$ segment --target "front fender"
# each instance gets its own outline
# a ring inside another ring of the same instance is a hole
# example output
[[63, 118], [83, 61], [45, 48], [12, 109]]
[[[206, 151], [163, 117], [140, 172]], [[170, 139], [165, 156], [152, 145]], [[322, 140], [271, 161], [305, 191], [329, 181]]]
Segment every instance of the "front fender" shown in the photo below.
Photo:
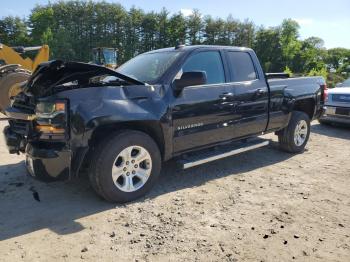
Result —
[[96, 128], [105, 125], [134, 121], [161, 121], [167, 110], [166, 105], [161, 97], [159, 87], [149, 86], [137, 86], [117, 87], [112, 86], [108, 87], [98, 87], [84, 88], [66, 91], [57, 94], [57, 97], [65, 98], [69, 98], [70, 115], [71, 147], [86, 147], [90, 138]]

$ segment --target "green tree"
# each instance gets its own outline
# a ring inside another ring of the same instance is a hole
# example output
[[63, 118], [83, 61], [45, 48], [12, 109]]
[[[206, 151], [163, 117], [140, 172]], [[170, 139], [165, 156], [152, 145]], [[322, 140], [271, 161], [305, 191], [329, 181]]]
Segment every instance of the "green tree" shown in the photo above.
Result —
[[340, 73], [348, 68], [347, 67], [350, 65], [350, 49], [340, 48], [332, 48], [334, 49], [329, 49], [325, 58], [325, 61], [329, 68], [336, 70], [339, 74]]
[[225, 21], [219, 18], [218, 19], [214, 19], [210, 16], [205, 16], [204, 19], [204, 36], [205, 38], [204, 43], [207, 44], [217, 44], [219, 45], [228, 43], [227, 40], [225, 32]]
[[282, 54], [281, 35], [279, 27], [270, 28], [266, 29], [262, 27], [257, 30], [255, 39], [253, 47], [254, 48], [261, 63], [265, 72], [281, 72], [285, 67], [282, 58]]
[[224, 35], [222, 40], [224, 45], [231, 45], [229, 46], [235, 45], [235, 41], [237, 34], [238, 29], [240, 22], [236, 19], [234, 19], [232, 15], [229, 15], [226, 20], [224, 24]]
[[31, 29], [31, 35], [30, 33], [32, 43], [36, 45], [46, 44], [50, 45], [53, 38], [53, 30], [51, 30], [55, 28], [54, 10], [50, 7], [51, 6], [45, 7], [36, 6], [32, 11], [29, 17], [29, 21], [28, 23]]
[[125, 50], [125, 60], [127, 60], [133, 57], [139, 53], [141, 52], [141, 28], [142, 22], [144, 18], [144, 12], [140, 9], [134, 8], [134, 7], [129, 10], [126, 23], [125, 31], [126, 37], [126, 41], [124, 46]]
[[26, 24], [26, 22], [18, 17], [11, 16], [7, 16], [0, 20], [0, 43], [2, 43], [6, 44], [10, 46], [22, 46], [28, 44], [29, 40], [28, 35], [28, 30]]
[[191, 15], [187, 17], [187, 33], [188, 37], [187, 39], [189, 44], [193, 45], [200, 44], [202, 40], [202, 36], [203, 26], [202, 16], [199, 10], [195, 9]]
[[167, 11], [164, 7], [157, 16], [157, 31], [159, 32], [156, 32], [157, 37], [157, 41], [156, 48], [161, 48], [168, 47], [169, 45], [169, 38], [170, 32], [168, 14], [169, 16], [169, 11]]
[[308, 72], [313, 69], [320, 70], [326, 66], [324, 61], [326, 54], [326, 50], [323, 46], [324, 44], [323, 40], [317, 37], [310, 37], [301, 42], [301, 47], [298, 54], [295, 56], [293, 64], [296, 71], [301, 72]]
[[168, 23], [169, 29], [169, 36], [168, 34], [169, 40], [169, 46], [175, 46], [178, 44], [185, 44], [186, 36], [186, 20], [182, 14], [181, 12], [178, 13], [173, 15], [170, 19]]
[[299, 35], [298, 34], [299, 26], [297, 22], [291, 19], [284, 19], [281, 26], [281, 31], [280, 42], [282, 49], [282, 56], [284, 64], [284, 66], [288, 66], [290, 68], [294, 71], [295, 71], [293, 60], [300, 51], [301, 45], [300, 41], [298, 39]]
[[152, 12], [146, 14], [145, 15], [142, 21], [141, 28], [141, 52], [145, 52], [156, 48], [157, 36], [157, 17], [156, 13]]
[[252, 47], [254, 42], [255, 32], [255, 26], [253, 22], [247, 19], [242, 22], [238, 23], [236, 32], [233, 44], [237, 46]]

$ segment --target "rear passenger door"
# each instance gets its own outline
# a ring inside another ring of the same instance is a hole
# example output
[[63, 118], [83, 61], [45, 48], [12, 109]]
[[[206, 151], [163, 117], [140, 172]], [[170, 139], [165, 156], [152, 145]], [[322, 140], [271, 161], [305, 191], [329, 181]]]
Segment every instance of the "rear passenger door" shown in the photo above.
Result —
[[[232, 132], [233, 138], [237, 138], [260, 133], [264, 131], [267, 125], [268, 119], [268, 107], [269, 99], [268, 88], [265, 80], [258, 71], [254, 64], [252, 55], [247, 51], [234, 51], [226, 50], [226, 61], [227, 61], [230, 73], [230, 92], [234, 94], [234, 98], [233, 100], [235, 107], [232, 113]], [[254, 58], [258, 61], [255, 55]]]

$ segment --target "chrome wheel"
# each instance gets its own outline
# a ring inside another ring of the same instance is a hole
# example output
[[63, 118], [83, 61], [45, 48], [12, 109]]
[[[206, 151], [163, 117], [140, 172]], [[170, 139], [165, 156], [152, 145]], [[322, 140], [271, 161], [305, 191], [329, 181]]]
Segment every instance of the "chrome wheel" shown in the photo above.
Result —
[[302, 146], [305, 141], [307, 137], [308, 131], [308, 126], [306, 121], [304, 120], [300, 120], [297, 125], [295, 129], [294, 136], [294, 142], [296, 146]]
[[118, 189], [124, 192], [132, 192], [137, 190], [143, 187], [147, 181], [151, 173], [152, 167], [152, 160], [150, 155], [148, 151], [144, 148], [140, 146], [130, 146], [121, 151], [116, 158], [113, 164], [112, 169], [112, 178], [115, 185]]

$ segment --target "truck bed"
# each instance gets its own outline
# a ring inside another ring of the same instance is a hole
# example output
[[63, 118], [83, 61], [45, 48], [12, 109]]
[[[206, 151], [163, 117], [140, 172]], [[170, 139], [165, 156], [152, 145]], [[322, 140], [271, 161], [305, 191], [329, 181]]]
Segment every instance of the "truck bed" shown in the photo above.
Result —
[[323, 78], [318, 76], [313, 76], [315, 77], [299, 77], [283, 78], [269, 79], [267, 80], [270, 86], [270, 87], [276, 85], [281, 86], [279, 85], [293, 86], [294, 88], [298, 87], [299, 88], [306, 88], [316, 84], [319, 86], [325, 84], [325, 82]]

